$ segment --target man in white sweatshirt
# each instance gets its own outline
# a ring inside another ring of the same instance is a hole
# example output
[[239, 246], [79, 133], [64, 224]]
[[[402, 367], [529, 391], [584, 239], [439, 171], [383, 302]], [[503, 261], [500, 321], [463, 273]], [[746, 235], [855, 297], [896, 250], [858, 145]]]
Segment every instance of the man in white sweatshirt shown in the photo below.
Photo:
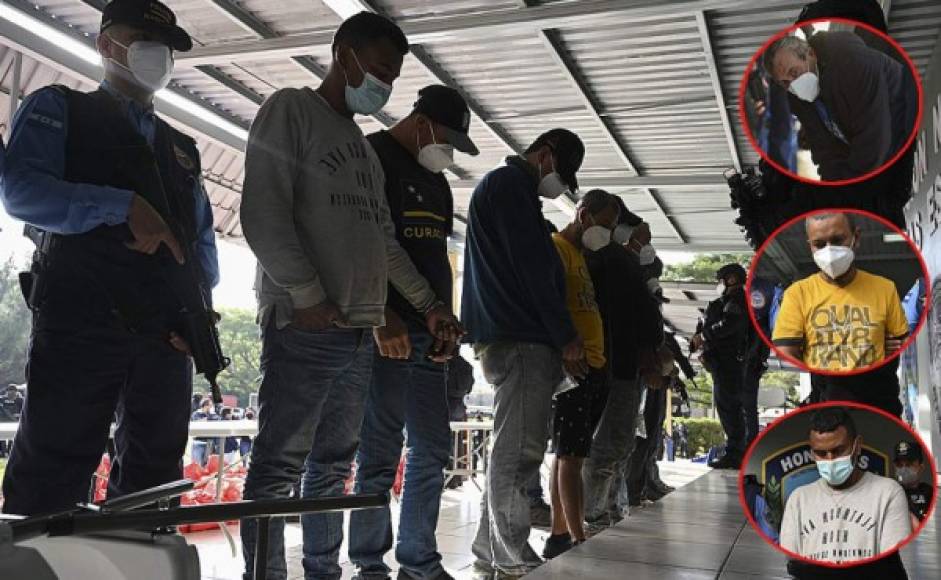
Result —
[[[334, 35], [332, 65], [320, 88], [280, 89], [265, 102], [253, 123], [246, 152], [246, 169], [241, 215], [244, 234], [259, 263], [256, 287], [263, 340], [259, 427], [245, 489], [245, 499], [287, 498], [303, 471], [302, 497], [342, 495], [356, 448], [373, 361], [373, 327], [382, 327], [389, 283], [423, 316], [429, 329], [439, 340], [455, 342], [462, 333], [456, 319], [397, 243], [384, 190], [384, 175], [378, 159], [354, 119], [355, 114], [372, 115], [385, 105], [409, 48], [406, 37], [392, 21], [365, 11], [346, 20]], [[305, 577], [339, 580], [338, 555], [343, 536], [343, 513], [303, 516]], [[267, 561], [268, 579], [286, 579], [282, 520], [273, 521]], [[257, 521], [242, 521], [242, 539], [248, 580], [253, 577]]]
[[788, 498], [783, 515], [780, 542], [781, 547], [806, 559], [840, 564], [879, 557], [891, 551], [912, 534], [907, 499], [902, 487], [894, 480], [865, 471], [859, 467], [862, 440], [849, 413], [843, 407], [825, 407], [814, 413], [811, 422], [809, 442], [820, 476], [818, 481], [798, 488]]

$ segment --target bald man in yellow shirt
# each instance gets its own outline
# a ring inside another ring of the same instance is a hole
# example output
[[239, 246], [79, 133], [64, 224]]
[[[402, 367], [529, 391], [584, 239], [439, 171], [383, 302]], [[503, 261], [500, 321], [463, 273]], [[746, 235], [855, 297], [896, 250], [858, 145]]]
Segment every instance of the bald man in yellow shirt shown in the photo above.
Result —
[[792, 284], [785, 292], [773, 332], [773, 343], [783, 354], [801, 361], [811, 369], [835, 372], [845, 372], [871, 367], [898, 351], [910, 331], [894, 282], [861, 270], [854, 265], [855, 255], [854, 250], [859, 245], [860, 229], [855, 225], [852, 213], [835, 212], [811, 215], [806, 221], [808, 243], [820, 272]]

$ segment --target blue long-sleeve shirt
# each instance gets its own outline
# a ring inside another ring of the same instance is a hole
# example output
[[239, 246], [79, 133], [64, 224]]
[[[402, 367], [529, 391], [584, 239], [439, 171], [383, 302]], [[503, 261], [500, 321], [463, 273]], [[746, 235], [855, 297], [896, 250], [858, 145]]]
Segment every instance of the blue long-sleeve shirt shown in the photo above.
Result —
[[472, 197], [468, 219], [462, 311], [462, 320], [469, 330], [465, 340], [472, 343], [489, 343], [502, 341], [543, 343], [562, 348], [578, 337], [565, 302], [565, 282], [562, 264], [542, 215], [537, 192], [538, 180], [523, 167], [524, 162], [510, 157], [507, 165], [489, 172], [478, 185]]
[[[68, 112], [67, 97], [60, 91], [50, 87], [35, 92], [26, 98], [16, 113], [0, 177], [0, 198], [10, 216], [48, 231], [65, 235], [85, 233], [103, 224], [116, 225], [127, 221], [129, 206], [135, 192], [112, 187], [65, 181]], [[195, 211], [198, 232], [196, 253], [209, 284], [214, 287], [220, 280], [211, 205], [202, 184], [197, 180], [194, 185]], [[156, 121], [153, 109], [125, 97], [103, 82], [102, 87], [125, 105], [128, 119], [150, 145], [154, 144]]]

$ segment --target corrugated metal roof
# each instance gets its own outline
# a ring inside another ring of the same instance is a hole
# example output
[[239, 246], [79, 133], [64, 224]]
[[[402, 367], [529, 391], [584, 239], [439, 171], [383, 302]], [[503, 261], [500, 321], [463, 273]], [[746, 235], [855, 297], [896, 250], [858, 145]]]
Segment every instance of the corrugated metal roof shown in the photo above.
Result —
[[[456, 171], [467, 185], [498, 164], [512, 147], [523, 148], [545, 129], [561, 125], [580, 133], [588, 148], [581, 175], [584, 183], [600, 179], [651, 223], [656, 243], [671, 248], [747, 248], [728, 206], [728, 191], [721, 186], [639, 189], [629, 183], [633, 176], [715, 176], [732, 165], [735, 154], [747, 165], [758, 160], [741, 131], [737, 110], [739, 81], [749, 59], [768, 37], [794, 21], [804, 0], [731, 1], [703, 4], [722, 94], [734, 137], [734, 151], [729, 145], [709, 71], [707, 48], [697, 22], [697, 3], [684, 2], [640, 3], [637, 11], [614, 2], [561, 0], [380, 0], [370, 5], [395, 19], [418, 25], [448, 20], [457, 30], [423, 37], [421, 60], [409, 55], [383, 118], [395, 120], [407, 115], [419, 89], [442, 74], [472, 98], [478, 108], [470, 130], [482, 153], [475, 159], [458, 154]], [[244, 54], [213, 67], [178, 68], [172, 83], [248, 126], [262, 100], [280, 87], [318, 85], [317, 70], [330, 64], [329, 32], [316, 48], [299, 50], [293, 59]], [[199, 47], [216, 47], [238, 42], [332, 31], [341, 20], [325, 3], [317, 0], [167, 0]], [[240, 236], [237, 213], [243, 163], [242, 154], [200, 137], [208, 189], [216, 207], [216, 228], [226, 235]], [[941, 30], [941, 14], [936, 0], [893, 0], [889, 30], [923, 69]], [[531, 23], [478, 30], [465, 28], [488, 14], [499, 20], [532, 5], [610, 10], [601, 17], [553, 20], [555, 28], [543, 35]], [[98, 30], [100, 0], [30, 0], [77, 34], [93, 34]], [[53, 69], [26, 58], [24, 62], [24, 82], [27, 92], [50, 82], [64, 82]], [[10, 56], [5, 48], [0, 56], [3, 87], [9, 89]], [[470, 189], [455, 189], [455, 208], [466, 211]], [[560, 224], [569, 219], [552, 204], [546, 204], [546, 216]], [[362, 119], [364, 132], [374, 131], [383, 126], [374, 120]]]

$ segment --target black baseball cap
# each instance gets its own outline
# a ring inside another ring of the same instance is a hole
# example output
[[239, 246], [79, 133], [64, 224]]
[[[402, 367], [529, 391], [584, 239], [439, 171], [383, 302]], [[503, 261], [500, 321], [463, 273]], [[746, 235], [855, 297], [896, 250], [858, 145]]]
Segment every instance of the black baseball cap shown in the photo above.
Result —
[[443, 127], [448, 142], [461, 152], [474, 156], [478, 155], [479, 151], [468, 135], [471, 115], [468, 107], [464, 99], [459, 92], [452, 88], [442, 85], [430, 85], [420, 89], [418, 100], [414, 103], [413, 112], [424, 114], [430, 119]]
[[529, 147], [528, 151], [534, 151], [545, 145], [550, 146], [554, 151], [556, 162], [556, 170], [560, 175], [562, 179], [569, 187], [573, 193], [578, 190], [578, 184], [576, 174], [583, 162], [585, 153], [585, 146], [579, 137], [574, 133], [565, 129], [557, 128], [548, 131], [539, 136], [533, 144]]
[[722, 266], [717, 272], [716, 279], [722, 279], [731, 274], [737, 274], [743, 282], [747, 278], [747, 273], [744, 267], [737, 263], [733, 263]]
[[116, 24], [123, 24], [157, 35], [166, 40], [169, 46], [176, 51], [185, 52], [193, 47], [191, 38], [187, 32], [177, 25], [176, 17], [172, 10], [164, 4], [156, 0], [112, 0], [103, 8], [100, 31], [103, 32], [109, 27]]
[[901, 460], [913, 460], [924, 461], [924, 456], [922, 447], [914, 442], [910, 441], [900, 441], [895, 447], [894, 458], [896, 461]]

